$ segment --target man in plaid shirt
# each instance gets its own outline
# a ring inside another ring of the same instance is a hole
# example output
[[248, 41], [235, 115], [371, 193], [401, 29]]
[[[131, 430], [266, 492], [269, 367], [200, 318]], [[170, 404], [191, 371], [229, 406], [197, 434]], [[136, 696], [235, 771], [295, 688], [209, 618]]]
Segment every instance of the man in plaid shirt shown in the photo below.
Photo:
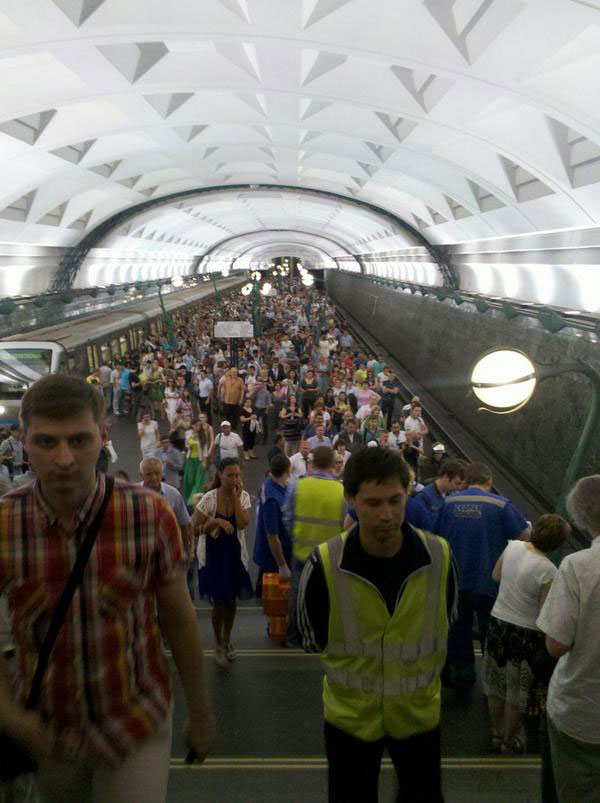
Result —
[[38, 480], [15, 490], [0, 500], [0, 592], [8, 600], [17, 664], [17, 686], [14, 694], [0, 660], [0, 726], [30, 750], [41, 761], [37, 781], [43, 801], [92, 801], [164, 803], [170, 762], [172, 701], [169, 670], [161, 644], [161, 633], [169, 642], [190, 709], [184, 737], [202, 761], [214, 740], [215, 726], [204, 681], [202, 647], [196, 617], [187, 589], [184, 551], [175, 515], [159, 495], [133, 485], [117, 482], [84, 574], [57, 639], [43, 683], [40, 711], [28, 712], [23, 706], [33, 679], [39, 650], [51, 616], [75, 560], [76, 552], [101, 505], [105, 489], [105, 476], [94, 471], [104, 436], [104, 401], [85, 380], [55, 373], [36, 382], [24, 396], [21, 411], [26, 447]]

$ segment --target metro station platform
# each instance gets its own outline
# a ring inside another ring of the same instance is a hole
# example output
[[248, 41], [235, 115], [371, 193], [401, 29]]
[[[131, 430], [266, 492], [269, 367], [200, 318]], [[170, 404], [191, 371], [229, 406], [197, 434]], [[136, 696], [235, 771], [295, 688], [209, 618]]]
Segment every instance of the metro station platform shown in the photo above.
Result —
[[[262, 610], [257, 599], [240, 605], [232, 637], [239, 656], [226, 670], [215, 665], [209, 603], [194, 600], [205, 646], [208, 687], [218, 721], [218, 741], [204, 765], [185, 766], [185, 748], [181, 735], [185, 714], [183, 695], [174, 671], [175, 702], [174, 731], [168, 803], [321, 803], [327, 796], [327, 764], [324, 751], [321, 694], [322, 673], [319, 658], [294, 649], [283, 649], [269, 640]], [[442, 713], [443, 785], [446, 803], [537, 803], [540, 799], [539, 785], [540, 765], [538, 754], [509, 759], [490, 752], [487, 706], [481, 689], [477, 687], [469, 701], [458, 701], [452, 691], [444, 690]], [[124, 419], [115, 419], [111, 436], [120, 460], [113, 467], [126, 470], [132, 480], [137, 480], [140, 451], [134, 425]], [[254, 499], [263, 479], [266, 465], [266, 447], [257, 447], [258, 460], [245, 464], [244, 485]], [[380, 803], [390, 803], [395, 799], [396, 781], [390, 760], [384, 757], [380, 782]], [[254, 522], [247, 529], [249, 551], [252, 555]]]

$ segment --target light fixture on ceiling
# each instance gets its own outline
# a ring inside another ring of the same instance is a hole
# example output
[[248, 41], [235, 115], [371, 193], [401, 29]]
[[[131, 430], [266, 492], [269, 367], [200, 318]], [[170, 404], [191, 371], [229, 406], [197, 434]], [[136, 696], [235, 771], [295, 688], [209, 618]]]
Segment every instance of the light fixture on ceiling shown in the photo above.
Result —
[[180, 275], [176, 275], [171, 278], [171, 283], [173, 287], [178, 288], [182, 286], [183, 284], [183, 280], [181, 276]]

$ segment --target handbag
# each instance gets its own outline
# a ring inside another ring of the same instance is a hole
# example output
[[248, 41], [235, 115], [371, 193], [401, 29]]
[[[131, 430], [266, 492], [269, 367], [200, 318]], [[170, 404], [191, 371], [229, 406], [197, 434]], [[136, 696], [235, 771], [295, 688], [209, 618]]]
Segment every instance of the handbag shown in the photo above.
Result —
[[[74, 565], [51, 619], [47, 633], [41, 646], [31, 688], [25, 706], [26, 710], [33, 710], [38, 707], [41, 695], [42, 681], [48, 666], [51, 653], [62, 626], [76, 590], [82, 580], [84, 571], [101, 526], [114, 486], [114, 477], [106, 477], [105, 492], [101, 506], [78, 551]], [[35, 772], [38, 767], [38, 762], [30, 752], [9, 734], [0, 731], [0, 782], [9, 782], [24, 774]]]

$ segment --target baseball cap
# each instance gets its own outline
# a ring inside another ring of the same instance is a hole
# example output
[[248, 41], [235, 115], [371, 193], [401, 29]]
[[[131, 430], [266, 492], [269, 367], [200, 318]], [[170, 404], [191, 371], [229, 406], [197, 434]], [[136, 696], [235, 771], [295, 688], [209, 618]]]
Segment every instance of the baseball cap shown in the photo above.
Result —
[[376, 448], [378, 445], [379, 444], [375, 441], [371, 440], [366, 444], [368, 448]]
[[226, 426], [227, 426], [231, 427], [231, 423], [229, 421], [225, 420], [226, 421], [222, 421], [220, 425], [221, 427]]
[[445, 445], [440, 442], [435, 442], [437, 443], [433, 444], [432, 449], [435, 452], [444, 452], [447, 450], [446, 449]]

